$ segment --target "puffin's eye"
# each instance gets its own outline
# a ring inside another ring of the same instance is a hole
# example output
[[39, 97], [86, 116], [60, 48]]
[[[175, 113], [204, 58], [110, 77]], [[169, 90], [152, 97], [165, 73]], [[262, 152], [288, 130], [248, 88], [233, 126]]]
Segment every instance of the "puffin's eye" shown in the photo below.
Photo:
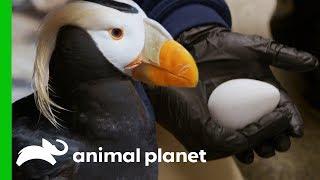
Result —
[[114, 40], [118, 40], [122, 39], [124, 34], [122, 29], [118, 28], [115, 28], [111, 29], [108, 31], [111, 36]]

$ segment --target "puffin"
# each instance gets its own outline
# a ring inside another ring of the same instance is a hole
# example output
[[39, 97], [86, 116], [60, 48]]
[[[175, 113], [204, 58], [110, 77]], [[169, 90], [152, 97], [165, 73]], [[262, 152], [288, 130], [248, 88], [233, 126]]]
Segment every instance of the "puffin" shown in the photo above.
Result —
[[[13, 103], [13, 168], [13, 179], [75, 179], [79, 180], [96, 179], [123, 180], [127, 179], [152, 180], [158, 178], [158, 163], [153, 163], [145, 167], [144, 158], [145, 152], [156, 152], [157, 148], [155, 119], [152, 108], [140, 82], [153, 86], [196, 87], [198, 80], [198, 72], [196, 64], [189, 52], [173, 39], [167, 31], [157, 22], [148, 18], [138, 5], [129, 0], [90, 0], [71, 2], [49, 13], [41, 27], [36, 52], [33, 74], [33, 83], [34, 93]], [[126, 163], [118, 161], [110, 162], [94, 162], [94, 159], [86, 157], [86, 162], [79, 162], [74, 160], [74, 154], [78, 152], [96, 152], [97, 154], [105, 152], [135, 152], [138, 147], [141, 152], [141, 161]], [[39, 158], [33, 158], [25, 162], [18, 158], [26, 149], [35, 157], [41, 151], [32, 151], [31, 147], [36, 147], [42, 151], [49, 147], [54, 157], [50, 163]]]

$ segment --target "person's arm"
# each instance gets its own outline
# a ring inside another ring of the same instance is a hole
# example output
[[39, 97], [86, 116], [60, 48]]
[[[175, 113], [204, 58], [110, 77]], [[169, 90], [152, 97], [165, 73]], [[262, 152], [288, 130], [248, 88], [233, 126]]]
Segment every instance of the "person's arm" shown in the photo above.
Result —
[[175, 39], [179, 35], [186, 30], [196, 27], [212, 24], [218, 24], [223, 27], [230, 29], [232, 25], [231, 16], [229, 8], [224, 0], [133, 0], [146, 12], [147, 16], [157, 21], [163, 25]]

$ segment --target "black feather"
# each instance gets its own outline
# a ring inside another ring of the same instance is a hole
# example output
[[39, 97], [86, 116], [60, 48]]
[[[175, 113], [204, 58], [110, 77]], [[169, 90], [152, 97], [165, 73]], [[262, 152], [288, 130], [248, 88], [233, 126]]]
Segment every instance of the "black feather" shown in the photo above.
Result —
[[84, 1], [92, 2], [105, 6], [116, 9], [122, 12], [131, 13], [137, 14], [138, 12], [138, 10], [134, 7], [128, 4], [126, 4], [124, 3], [111, 0], [86, 0]]

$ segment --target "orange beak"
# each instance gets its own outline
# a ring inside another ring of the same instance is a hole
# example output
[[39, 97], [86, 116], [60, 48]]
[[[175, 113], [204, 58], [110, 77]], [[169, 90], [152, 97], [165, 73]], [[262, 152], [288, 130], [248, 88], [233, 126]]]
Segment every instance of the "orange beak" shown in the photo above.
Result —
[[195, 87], [198, 82], [198, 70], [195, 62], [191, 54], [180, 44], [173, 40], [166, 40], [162, 45], [160, 49], [159, 55], [159, 59], [155, 61], [149, 60], [142, 56], [140, 56], [134, 61], [127, 66], [126, 65], [126, 69], [131, 69], [133, 78], [148, 84], [151, 85], [163, 86], [186, 87]]

